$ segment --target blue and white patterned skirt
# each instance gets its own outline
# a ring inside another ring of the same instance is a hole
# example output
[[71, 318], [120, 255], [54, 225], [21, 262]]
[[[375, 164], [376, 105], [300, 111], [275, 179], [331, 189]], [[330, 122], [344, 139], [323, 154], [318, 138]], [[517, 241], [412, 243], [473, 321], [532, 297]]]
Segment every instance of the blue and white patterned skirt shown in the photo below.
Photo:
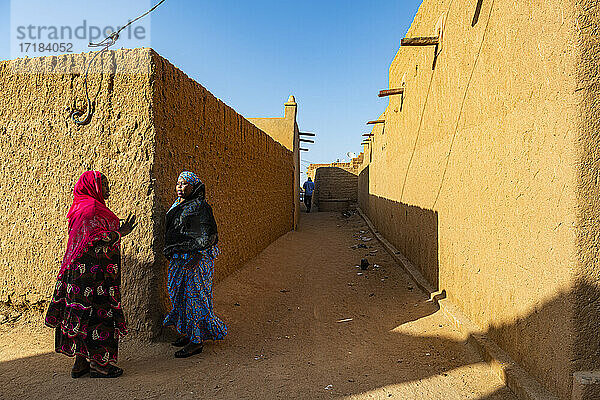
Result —
[[166, 326], [173, 325], [179, 333], [187, 337], [194, 343], [200, 343], [204, 340], [223, 340], [227, 333], [227, 326], [213, 313], [212, 281], [214, 269], [214, 261], [219, 252], [219, 248], [215, 247], [200, 252], [201, 258], [191, 266], [185, 267], [193, 258], [193, 254], [174, 254], [170, 260], [168, 278], [168, 292], [173, 307], [162, 323]]

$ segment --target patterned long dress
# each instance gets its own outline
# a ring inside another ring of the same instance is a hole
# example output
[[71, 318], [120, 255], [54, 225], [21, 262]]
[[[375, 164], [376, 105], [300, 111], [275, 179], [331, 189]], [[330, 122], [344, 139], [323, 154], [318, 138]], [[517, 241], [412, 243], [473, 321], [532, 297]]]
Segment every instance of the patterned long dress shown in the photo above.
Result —
[[119, 337], [127, 333], [124, 314], [121, 305], [120, 285], [121, 281], [120, 254], [116, 252], [105, 254], [103, 250], [110, 245], [105, 240], [95, 241], [91, 249], [72, 262], [57, 282], [54, 293], [45, 318], [45, 324], [55, 329], [55, 351], [70, 356], [80, 355], [103, 366], [117, 362]]
[[168, 279], [168, 292], [173, 307], [162, 323], [166, 326], [173, 325], [179, 333], [187, 337], [194, 343], [200, 343], [204, 340], [223, 340], [227, 333], [227, 326], [213, 312], [212, 280], [214, 269], [214, 260], [219, 253], [219, 249], [215, 246], [209, 249], [201, 251], [199, 260], [195, 265], [186, 267], [192, 258], [191, 254], [174, 253], [170, 260]]

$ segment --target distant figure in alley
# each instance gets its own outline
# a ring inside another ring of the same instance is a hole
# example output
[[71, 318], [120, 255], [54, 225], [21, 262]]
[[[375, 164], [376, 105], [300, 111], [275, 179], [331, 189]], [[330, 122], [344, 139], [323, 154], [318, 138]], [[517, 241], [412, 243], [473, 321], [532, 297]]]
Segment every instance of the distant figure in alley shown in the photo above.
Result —
[[315, 185], [310, 176], [308, 179], [303, 185], [304, 193], [304, 203], [307, 209], [306, 213], [310, 213], [312, 202], [312, 196], [314, 191]]
[[174, 326], [181, 337], [171, 344], [183, 348], [175, 353], [175, 358], [185, 358], [201, 352], [204, 340], [221, 340], [227, 335], [227, 327], [213, 312], [212, 282], [214, 269], [214, 261], [219, 253], [217, 228], [212, 209], [205, 199], [205, 186], [195, 173], [185, 171], [180, 174], [176, 186], [177, 198], [166, 215], [165, 249], [164, 253], [169, 261], [168, 282], [168, 293], [173, 307], [162, 323], [166, 326]]
[[126, 334], [125, 318], [121, 305], [120, 283], [121, 279], [120, 239], [133, 231], [135, 217], [130, 215], [122, 225], [115, 214], [106, 207], [105, 201], [109, 196], [109, 183], [107, 178], [98, 171], [87, 171], [81, 175], [74, 188], [74, 197], [72, 205], [67, 215], [69, 240], [45, 320], [46, 325], [55, 329], [55, 351], [76, 358], [70, 374], [74, 379], [89, 373], [92, 378], [115, 378], [122, 374], [123, 370], [114, 365], [117, 361], [118, 345], [119, 337]]

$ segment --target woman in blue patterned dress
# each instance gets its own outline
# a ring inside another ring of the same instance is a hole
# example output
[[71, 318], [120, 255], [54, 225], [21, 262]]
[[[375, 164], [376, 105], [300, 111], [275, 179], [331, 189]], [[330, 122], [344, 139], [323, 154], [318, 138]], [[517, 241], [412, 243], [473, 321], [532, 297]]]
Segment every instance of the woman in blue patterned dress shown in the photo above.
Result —
[[167, 213], [166, 218], [165, 247], [164, 252], [169, 261], [168, 292], [173, 307], [162, 323], [166, 326], [173, 326], [183, 336], [172, 344], [183, 348], [175, 353], [176, 358], [185, 358], [201, 352], [203, 340], [222, 340], [227, 333], [227, 326], [213, 313], [212, 281], [215, 259], [219, 252], [216, 245], [218, 240], [217, 228], [211, 207], [205, 200], [205, 186], [194, 173], [186, 171], [179, 176], [176, 188], [178, 197]]

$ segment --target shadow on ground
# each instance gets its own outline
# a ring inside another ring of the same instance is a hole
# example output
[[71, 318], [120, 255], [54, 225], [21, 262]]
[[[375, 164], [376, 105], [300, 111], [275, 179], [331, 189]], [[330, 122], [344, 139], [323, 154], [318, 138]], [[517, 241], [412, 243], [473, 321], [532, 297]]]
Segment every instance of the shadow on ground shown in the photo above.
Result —
[[[571, 397], [572, 376], [575, 371], [600, 370], [600, 345], [597, 339], [597, 327], [600, 322], [600, 288], [597, 278], [593, 282], [591, 272], [598, 257], [572, 260], [574, 281], [563, 284], [572, 284], [571, 289], [556, 292], [552, 298], [539, 299], [527, 315], [515, 315], [513, 322], [491, 325], [485, 334], [503, 349], [533, 377], [548, 390], [566, 399]], [[408, 258], [436, 290], [443, 289], [439, 287], [439, 214], [434, 211], [377, 196], [368, 192], [370, 187], [369, 167], [365, 167], [359, 175], [359, 199], [361, 207], [385, 237], [393, 242], [400, 252]], [[494, 285], [504, 284], [506, 293], [511, 293], [520, 285], [522, 291], [523, 283], [514, 282], [508, 277], [495, 277]], [[584, 249], [592, 239], [578, 236], [580, 257], [590, 252]], [[488, 301], [482, 295], [481, 301]], [[598, 233], [591, 231], [593, 237]], [[445, 223], [452, 224], [453, 220]]]
[[[29, 357], [7, 356], [52, 348], [52, 333], [42, 328], [27, 327], [32, 335], [15, 337], [14, 342], [0, 348], [0, 356], [1, 398], [86, 398], [92, 396], [102, 399], [131, 398], [252, 398], [312, 398], [495, 399], [514, 399], [513, 395], [504, 387], [431, 301], [415, 287], [375, 240], [367, 241], [369, 248], [352, 250], [351, 246], [357, 243], [357, 232], [366, 227], [357, 215], [344, 219], [337, 213], [318, 213], [304, 216], [299, 231], [285, 235], [244, 267], [216, 286], [215, 311], [229, 324], [229, 335], [223, 343], [209, 343], [201, 356], [183, 360], [172, 359], [173, 348], [164, 343], [149, 345], [126, 341], [121, 348], [120, 365], [127, 371], [123, 377], [109, 381], [86, 378], [72, 380], [68, 375], [71, 359], [52, 352]], [[380, 266], [363, 272], [354, 266], [364, 256]], [[9, 333], [0, 337], [1, 342], [11, 337]]]

